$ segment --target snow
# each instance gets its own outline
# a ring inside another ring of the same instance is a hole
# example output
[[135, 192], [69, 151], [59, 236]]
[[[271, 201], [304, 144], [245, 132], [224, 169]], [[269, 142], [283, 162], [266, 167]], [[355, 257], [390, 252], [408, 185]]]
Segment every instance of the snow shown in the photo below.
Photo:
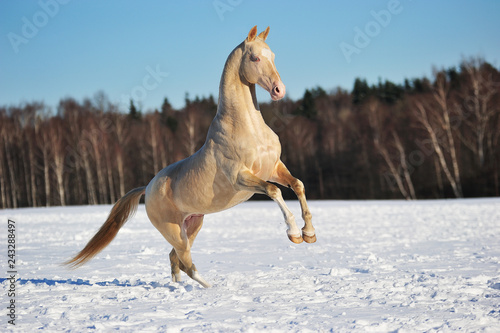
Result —
[[[272, 201], [247, 202], [224, 212], [207, 216], [192, 250], [193, 260], [201, 274], [213, 287], [206, 290], [183, 274], [181, 283], [171, 282], [168, 254], [171, 248], [150, 223], [142, 204], [135, 216], [122, 229], [114, 241], [90, 263], [77, 270], [68, 270], [60, 265], [82, 248], [106, 218], [111, 206], [35, 208], [0, 211], [2, 245], [7, 243], [7, 218], [16, 221], [17, 276], [16, 289], [16, 331], [26, 332], [36, 330], [83, 332], [120, 330], [126, 332], [368, 332], [500, 331], [500, 198], [486, 199], [419, 201], [309, 201], [318, 240], [315, 244], [293, 244], [287, 238], [285, 225], [279, 207]], [[14, 330], [7, 320], [9, 280], [1, 279], [3, 290], [1, 331]], [[297, 201], [288, 201], [288, 205], [300, 222], [300, 208]], [[2, 272], [8, 272], [6, 245], [2, 261]]]

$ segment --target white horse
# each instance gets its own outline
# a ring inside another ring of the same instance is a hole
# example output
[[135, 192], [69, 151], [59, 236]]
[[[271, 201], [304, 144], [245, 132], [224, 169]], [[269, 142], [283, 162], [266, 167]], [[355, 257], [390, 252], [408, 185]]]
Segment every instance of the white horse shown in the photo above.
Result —
[[[144, 187], [133, 189], [116, 202], [104, 224], [82, 251], [65, 264], [76, 267], [85, 263], [107, 246], [137, 207], [141, 196], [145, 193], [145, 205], [148, 217], [156, 228], [173, 247], [170, 256], [172, 276], [173, 281], [181, 281], [180, 270], [205, 287], [210, 286], [199, 274], [192, 261], [190, 249], [203, 223], [204, 215], [222, 211], [247, 200], [255, 193], [266, 194], [278, 204], [284, 216], [289, 239], [295, 243], [317, 241], [306, 201], [303, 183], [292, 176], [280, 159], [281, 149], [278, 137], [264, 122], [256, 100], [255, 84], [259, 85], [270, 93], [272, 99], [276, 101], [284, 97], [285, 89], [274, 63], [274, 54], [265, 42], [269, 32], [269, 27], [258, 35], [256, 25], [250, 31], [246, 39], [232, 51], [226, 62], [220, 83], [217, 113], [210, 126], [206, 140], [202, 148], [194, 154], [163, 169]], [[280, 189], [270, 181], [292, 188], [298, 197], [305, 225], [301, 232], [297, 226], [294, 217], [283, 200]]]

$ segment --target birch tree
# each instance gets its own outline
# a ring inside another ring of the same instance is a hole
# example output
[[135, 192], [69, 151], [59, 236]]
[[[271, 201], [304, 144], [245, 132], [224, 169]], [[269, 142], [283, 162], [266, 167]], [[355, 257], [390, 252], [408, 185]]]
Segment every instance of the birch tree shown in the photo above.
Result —
[[462, 118], [469, 131], [469, 135], [461, 135], [462, 141], [476, 156], [479, 169], [483, 167], [485, 163], [485, 152], [488, 142], [494, 141], [488, 140], [488, 136], [492, 136], [498, 133], [498, 128], [491, 127], [491, 122], [499, 112], [498, 105], [494, 103], [494, 97], [499, 95], [500, 82], [495, 80], [493, 71], [486, 65], [482, 59], [473, 59], [462, 62], [461, 68], [465, 79], [462, 85]]
[[389, 139], [383, 132], [387, 131], [387, 129], [383, 130], [380, 119], [380, 103], [377, 99], [371, 98], [367, 103], [369, 122], [373, 132], [373, 142], [375, 147], [382, 157], [389, 169], [390, 174], [393, 178], [402, 196], [407, 200], [416, 199], [416, 195], [412, 180], [411, 178], [405, 150], [398, 135], [394, 129], [389, 130], [393, 140], [393, 144], [396, 148], [396, 151], [399, 156], [399, 165], [394, 162], [392, 156], [397, 154], [390, 151], [390, 146]]
[[426, 132], [432, 144], [435, 153], [437, 154], [440, 165], [445, 175], [453, 190], [454, 195], [458, 198], [463, 197], [459, 165], [452, 125], [450, 119], [450, 110], [448, 104], [449, 83], [442, 72], [435, 72], [435, 85], [428, 102], [424, 102], [423, 99], [415, 101], [414, 106], [414, 114], [417, 120]]

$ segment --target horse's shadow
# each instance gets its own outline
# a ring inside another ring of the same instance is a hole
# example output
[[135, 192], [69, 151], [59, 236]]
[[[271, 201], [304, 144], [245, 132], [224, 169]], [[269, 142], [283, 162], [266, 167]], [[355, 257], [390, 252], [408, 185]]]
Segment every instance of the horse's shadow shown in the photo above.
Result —
[[[147, 282], [139, 280], [132, 282], [128, 280], [124, 282], [115, 279], [112, 281], [91, 282], [88, 280], [79, 279], [73, 280], [74, 279], [58, 280], [45, 278], [41, 279], [34, 278], [26, 279], [18, 278], [15, 282], [19, 285], [25, 285], [29, 283], [36, 285], [45, 285], [49, 286], [64, 285], [91, 286], [98, 286], [105, 287], [109, 286], [128, 287], [142, 287], [146, 289], [150, 289], [163, 288], [167, 289], [171, 292], [181, 289], [185, 289], [187, 291], [192, 291], [194, 287], [188, 284], [177, 283], [175, 286], [170, 283], [151, 282]], [[0, 278], [0, 284], [11, 279], [4, 278]]]

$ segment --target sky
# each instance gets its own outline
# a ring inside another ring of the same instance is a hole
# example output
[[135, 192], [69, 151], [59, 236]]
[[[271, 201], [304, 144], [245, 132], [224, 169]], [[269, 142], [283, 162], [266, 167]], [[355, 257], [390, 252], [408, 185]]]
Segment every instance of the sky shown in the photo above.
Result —
[[[86, 98], [93, 99], [100, 90], [126, 113], [130, 97], [145, 111], [159, 109], [165, 96], [175, 108], [183, 108], [187, 92], [191, 98], [213, 95], [217, 99], [220, 78], [225, 61], [230, 52], [245, 39], [250, 29], [257, 24], [259, 32], [270, 26], [267, 43], [276, 55], [275, 63], [291, 99], [300, 99], [306, 89], [320, 86], [328, 92], [340, 87], [351, 91], [355, 78], [365, 78], [371, 85], [386, 79], [402, 84], [405, 79], [432, 75], [432, 68], [446, 68], [459, 65], [466, 58], [480, 56], [496, 67], [500, 68], [500, 1], [493, 0], [467, 1], [382, 0], [370, 1], [289, 1], [210, 0], [206, 1], [56, 0], [25, 1], [1, 0], [0, 5], [0, 105], [16, 105], [39, 100], [55, 110], [61, 99], [71, 97], [81, 102]], [[258, 99], [262, 102], [270, 101], [269, 94], [259, 88]]]

